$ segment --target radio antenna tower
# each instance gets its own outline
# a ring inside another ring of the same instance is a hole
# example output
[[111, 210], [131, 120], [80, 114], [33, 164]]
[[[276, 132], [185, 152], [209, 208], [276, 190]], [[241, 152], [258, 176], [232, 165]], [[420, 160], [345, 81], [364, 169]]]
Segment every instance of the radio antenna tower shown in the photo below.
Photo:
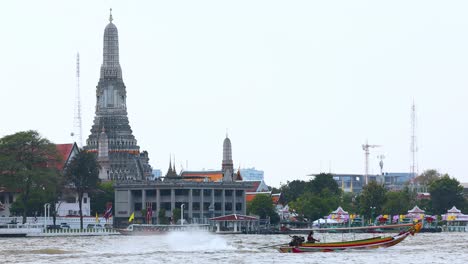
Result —
[[74, 117], [74, 133], [72, 133], [79, 148], [83, 148], [82, 139], [82, 125], [81, 112], [80, 91], [80, 60], [79, 53], [77, 53], [76, 62], [76, 87]]
[[411, 109], [411, 141], [410, 145], [411, 159], [411, 164], [410, 168], [411, 176], [414, 179], [417, 175], [418, 171], [416, 162], [417, 156], [417, 150], [418, 152], [416, 137], [416, 110], [414, 100]]

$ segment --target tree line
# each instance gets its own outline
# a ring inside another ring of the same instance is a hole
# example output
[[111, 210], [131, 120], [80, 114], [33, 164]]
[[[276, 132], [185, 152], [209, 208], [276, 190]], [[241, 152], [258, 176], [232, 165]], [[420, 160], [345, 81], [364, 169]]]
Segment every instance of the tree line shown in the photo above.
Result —
[[[388, 190], [384, 185], [373, 181], [363, 187], [362, 192], [358, 194], [354, 193], [343, 192], [334, 179], [332, 174], [322, 173], [307, 181], [297, 180], [289, 181], [278, 188], [271, 188], [272, 193], [282, 193], [282, 204], [288, 204], [291, 211], [296, 213], [300, 221], [312, 221], [328, 215], [339, 206], [351, 214], [359, 214], [367, 219], [382, 214], [405, 214], [416, 205], [430, 214], [438, 215], [446, 213], [453, 205], [464, 212], [468, 211], [468, 201], [463, 195], [463, 188], [458, 181], [446, 174], [441, 174], [435, 170], [428, 170], [416, 177], [412, 185], [408, 182], [401, 191]], [[263, 197], [259, 198], [255, 197], [248, 205], [249, 212], [264, 218], [269, 217], [279, 223], [279, 219], [274, 216], [275, 212], [270, 198]], [[418, 192], [421, 188], [429, 193], [431, 198], [418, 198]]]

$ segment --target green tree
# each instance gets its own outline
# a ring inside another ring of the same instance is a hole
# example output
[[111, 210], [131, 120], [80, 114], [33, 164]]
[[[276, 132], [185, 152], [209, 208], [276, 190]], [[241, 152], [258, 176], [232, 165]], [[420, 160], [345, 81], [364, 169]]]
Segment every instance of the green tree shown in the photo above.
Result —
[[284, 196], [285, 201], [288, 203], [295, 200], [302, 194], [303, 194], [306, 187], [306, 182], [301, 180], [296, 180], [292, 181], [287, 181], [287, 183], [283, 185], [281, 185], [280, 190], [281, 192]]
[[114, 190], [113, 183], [112, 181], [108, 181], [106, 182], [102, 182], [98, 184], [96, 190], [91, 193], [91, 205], [90, 203], [92, 210], [91, 215], [95, 215], [97, 213], [103, 213], [107, 208], [107, 203], [112, 202], [110, 203], [115, 204], [114, 201]]
[[181, 209], [179, 208], [174, 208], [172, 211], [172, 218], [173, 224], [176, 224], [178, 220], [182, 219], [181, 218]]
[[166, 216], [166, 210], [163, 208], [161, 208], [158, 213], [158, 223], [161, 224], [168, 224], [168, 220]]
[[333, 174], [322, 173], [318, 175], [316, 175], [314, 179], [309, 182], [311, 183], [306, 186], [310, 188], [309, 190], [313, 193], [317, 193], [318, 194], [322, 193], [325, 189], [328, 189], [331, 195], [341, 195], [341, 190], [338, 185], [336, 181], [333, 178]]
[[429, 186], [430, 184], [436, 180], [441, 178], [442, 175], [436, 170], [432, 169], [430, 169], [425, 171], [417, 177], [415, 179], [415, 183], [418, 184], [425, 186]]
[[332, 211], [337, 208], [340, 202], [341, 194], [342, 192], [338, 185], [334, 179], [332, 174], [328, 174], [322, 173], [314, 177], [314, 179], [308, 182], [302, 182], [302, 193], [299, 193], [299, 187], [295, 188], [298, 193], [294, 193], [297, 197], [296, 199], [289, 203], [291, 209], [295, 210], [301, 218], [305, 218], [309, 220], [316, 219], [328, 214]]
[[361, 214], [368, 218], [378, 215], [382, 213], [382, 207], [385, 203], [385, 195], [387, 191], [384, 186], [374, 181], [370, 181], [366, 186], [364, 186], [362, 191], [359, 197], [359, 210]]
[[411, 206], [409, 203], [410, 199], [409, 200], [409, 195], [407, 192], [403, 191], [390, 191], [386, 193], [385, 198], [385, 202], [382, 209], [384, 214], [390, 214], [395, 215], [400, 214], [404, 214], [409, 210]]
[[75, 190], [78, 195], [79, 208], [80, 222], [80, 228], [83, 229], [83, 223], [82, 200], [85, 193], [90, 192], [96, 189], [97, 185], [99, 182], [99, 165], [94, 154], [84, 151], [80, 151], [70, 162], [67, 166], [65, 170], [65, 174], [67, 182], [73, 190]]
[[296, 211], [302, 219], [311, 221], [322, 217], [328, 214], [339, 206], [340, 196], [334, 195], [326, 188], [319, 194], [308, 192], [306, 192], [299, 197], [296, 201], [290, 203], [290, 208]]
[[[32, 193], [39, 195], [41, 191], [47, 191], [56, 187], [52, 187], [58, 182], [59, 176], [59, 172], [54, 165], [61, 161], [57, 153], [55, 145], [48, 140], [40, 136], [38, 131], [30, 131], [20, 132], [0, 138], [0, 181], [2, 186], [12, 190], [19, 190], [20, 203], [14, 207], [21, 208], [22, 214], [22, 222], [26, 224], [26, 217], [31, 214], [30, 208], [31, 202], [30, 201]], [[38, 203], [44, 203], [44, 200], [39, 200]]]
[[265, 194], [257, 194], [252, 201], [248, 202], [247, 207], [247, 213], [250, 214], [258, 215], [261, 219], [265, 219], [269, 218], [270, 219], [270, 223], [275, 224], [279, 222], [279, 216], [276, 211], [270, 196]]
[[340, 206], [342, 206], [343, 209], [351, 214], [357, 213], [358, 211], [358, 207], [356, 197], [357, 195], [354, 193], [348, 192], [344, 192], [341, 197]]
[[434, 181], [430, 184], [429, 188], [430, 196], [431, 194], [432, 207], [435, 214], [440, 214], [444, 213], [453, 206], [456, 206], [462, 209], [464, 205], [463, 188], [460, 184], [455, 178], [451, 178], [447, 175], [445, 175], [440, 178]]

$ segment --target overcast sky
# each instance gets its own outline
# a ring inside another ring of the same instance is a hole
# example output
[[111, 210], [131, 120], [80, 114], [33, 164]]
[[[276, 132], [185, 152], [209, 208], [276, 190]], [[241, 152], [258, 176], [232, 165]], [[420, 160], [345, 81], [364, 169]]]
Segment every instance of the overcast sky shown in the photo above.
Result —
[[417, 111], [418, 170], [435, 169], [455, 177], [462, 182], [468, 182], [467, 164], [468, 134], [468, 1], [238, 1], [1, 1], [0, 6], [0, 136], [31, 129], [37, 130], [45, 137], [56, 143], [72, 143], [75, 93], [75, 58], [78, 51], [81, 57], [81, 89], [83, 140], [88, 137], [94, 116], [95, 94], [102, 58], [103, 34], [112, 6], [114, 21], [119, 30], [120, 62], [127, 91], [127, 102], [130, 124], [142, 150], [149, 150], [151, 166], [167, 171], [170, 153], [175, 155], [178, 170], [187, 165], [189, 170], [221, 168], [222, 145], [227, 129], [232, 143], [235, 168], [255, 167], [265, 171], [265, 183], [274, 186], [296, 179], [308, 179], [307, 174], [323, 171], [335, 173], [364, 173], [364, 153], [361, 146], [366, 141], [383, 146], [370, 150], [370, 172], [379, 172], [377, 155], [385, 155], [384, 172], [408, 172], [410, 168], [411, 106], [414, 99]]

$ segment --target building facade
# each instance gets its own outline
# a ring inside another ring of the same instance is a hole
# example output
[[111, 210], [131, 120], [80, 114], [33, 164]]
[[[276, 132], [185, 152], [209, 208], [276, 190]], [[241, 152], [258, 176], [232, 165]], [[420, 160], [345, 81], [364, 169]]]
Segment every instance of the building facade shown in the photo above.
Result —
[[[226, 137], [223, 143], [223, 157], [220, 170], [214, 171], [185, 171], [178, 175], [174, 165], [170, 162], [166, 176], [155, 180], [137, 181], [133, 180], [129, 181], [118, 180], [114, 185], [115, 193], [115, 212], [114, 225], [119, 226], [128, 225], [129, 215], [134, 214], [136, 223], [161, 223], [158, 214], [164, 208], [166, 218], [173, 218], [174, 209], [181, 209], [186, 220], [190, 223], [207, 223], [209, 218], [231, 214], [246, 214], [246, 191], [253, 188], [253, 182], [242, 181], [239, 173], [233, 173], [232, 147], [230, 139]], [[149, 209], [153, 213], [147, 214]], [[149, 214], [152, 219], [147, 219]]]
[[152, 176], [152, 169], [148, 162], [150, 160], [146, 151], [141, 151], [133, 134], [128, 119], [126, 102], [127, 98], [126, 87], [123, 81], [121, 67], [119, 61], [119, 52], [118, 31], [110, 14], [109, 23], [104, 30], [103, 53], [103, 61], [100, 72], [100, 78], [96, 90], [96, 105], [94, 122], [91, 129], [91, 133], [86, 142], [85, 150], [96, 153], [101, 167], [100, 176], [101, 180], [126, 180], [130, 179], [139, 180], [144, 180]]
[[171, 218], [174, 209], [183, 207], [184, 219], [187, 219], [189, 223], [207, 223], [207, 219], [228, 214], [246, 214], [246, 190], [250, 188], [250, 182], [199, 182], [191, 181], [177, 180], [175, 181], [127, 181], [118, 181], [115, 185], [115, 212], [114, 225], [119, 226], [123, 226], [127, 225], [129, 216], [134, 212], [136, 221], [142, 223], [146, 222], [146, 216], [141, 213], [149, 208], [154, 212], [152, 215], [152, 223], [157, 223], [161, 222], [157, 215], [161, 209], [165, 209], [165, 217]]

